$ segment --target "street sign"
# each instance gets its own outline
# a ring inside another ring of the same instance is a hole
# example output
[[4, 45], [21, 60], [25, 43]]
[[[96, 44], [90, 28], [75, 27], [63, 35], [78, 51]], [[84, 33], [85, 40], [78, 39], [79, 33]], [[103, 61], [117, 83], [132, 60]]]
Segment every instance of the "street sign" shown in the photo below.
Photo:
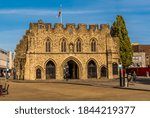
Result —
[[119, 67], [120, 70], [122, 67], [122, 65], [120, 63], [118, 67]]

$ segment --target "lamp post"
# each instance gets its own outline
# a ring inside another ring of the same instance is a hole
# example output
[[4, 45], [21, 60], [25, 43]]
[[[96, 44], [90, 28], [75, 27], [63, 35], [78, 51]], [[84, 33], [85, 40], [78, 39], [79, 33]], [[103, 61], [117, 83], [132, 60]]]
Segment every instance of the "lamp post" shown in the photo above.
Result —
[[120, 83], [120, 87], [123, 87], [123, 83], [122, 72], [122, 64], [120, 62], [119, 67], [119, 77]]
[[6, 68], [6, 79], [8, 79], [8, 71], [10, 70], [8, 68], [9, 60], [7, 56]]
[[107, 40], [107, 36], [106, 39], [106, 66], [107, 68], [106, 77], [109, 78], [108, 71], [108, 51]]

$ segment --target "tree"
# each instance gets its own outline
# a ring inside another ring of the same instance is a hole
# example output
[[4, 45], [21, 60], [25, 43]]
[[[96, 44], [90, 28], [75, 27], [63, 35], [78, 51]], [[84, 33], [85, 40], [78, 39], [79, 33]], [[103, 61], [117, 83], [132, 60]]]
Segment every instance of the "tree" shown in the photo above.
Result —
[[117, 37], [119, 38], [120, 52], [120, 57], [123, 68], [125, 68], [131, 65], [132, 61], [132, 59], [133, 53], [131, 44], [130, 39], [128, 35], [128, 33], [125, 22], [122, 16], [118, 16], [117, 15], [116, 20], [113, 24], [111, 28], [111, 34], [113, 37]]

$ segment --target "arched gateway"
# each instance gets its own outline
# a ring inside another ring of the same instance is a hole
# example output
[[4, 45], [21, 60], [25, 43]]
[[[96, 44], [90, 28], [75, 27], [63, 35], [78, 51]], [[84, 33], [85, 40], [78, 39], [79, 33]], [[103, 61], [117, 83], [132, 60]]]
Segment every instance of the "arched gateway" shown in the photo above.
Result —
[[71, 58], [66, 59], [63, 63], [62, 65], [63, 77], [64, 79], [68, 78], [66, 79], [80, 79], [81, 77], [80, 78], [81, 74], [81, 66], [80, 62], [76, 59], [71, 57]]

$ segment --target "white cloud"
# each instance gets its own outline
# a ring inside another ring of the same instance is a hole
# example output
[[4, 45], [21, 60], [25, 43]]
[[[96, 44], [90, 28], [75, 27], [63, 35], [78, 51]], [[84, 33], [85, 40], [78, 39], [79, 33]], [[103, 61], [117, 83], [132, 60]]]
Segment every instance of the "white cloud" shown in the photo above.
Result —
[[[0, 15], [10, 15], [14, 14], [19, 15], [47, 15], [51, 14], [52, 15], [56, 15], [58, 14], [58, 10], [41, 9], [0, 9]], [[63, 14], [70, 14], [68, 15], [73, 14], [83, 14], [98, 13], [109, 12], [113, 12], [113, 10], [104, 10], [106, 11], [102, 10], [63, 10]]]

